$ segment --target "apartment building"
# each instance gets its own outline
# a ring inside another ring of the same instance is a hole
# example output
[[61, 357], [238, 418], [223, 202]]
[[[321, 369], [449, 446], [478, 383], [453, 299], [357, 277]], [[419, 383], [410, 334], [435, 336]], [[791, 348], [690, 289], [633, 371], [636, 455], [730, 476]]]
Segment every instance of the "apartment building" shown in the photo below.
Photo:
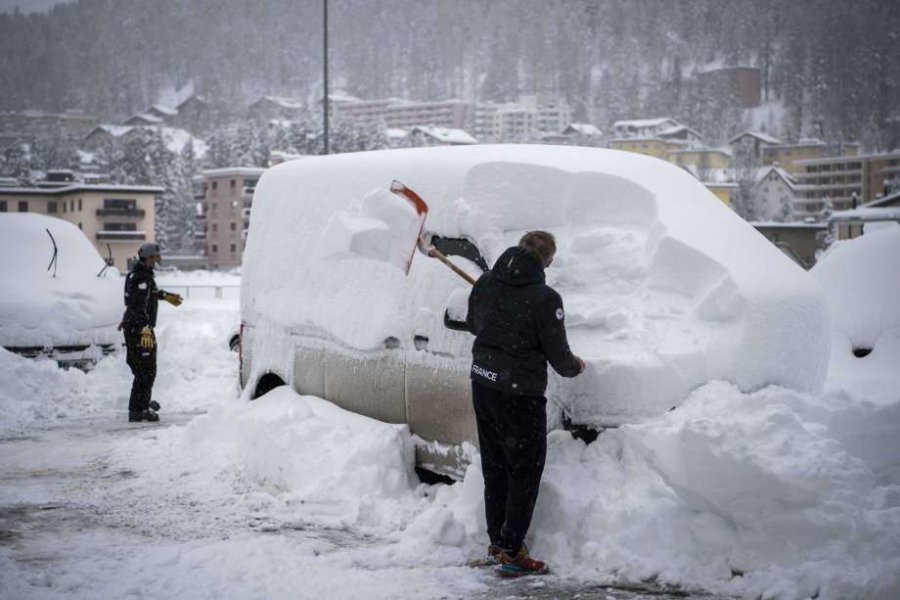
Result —
[[775, 145], [769, 145], [762, 147], [762, 162], [763, 166], [776, 165], [795, 176], [803, 171], [804, 167], [797, 165], [798, 161], [812, 160], [826, 157], [827, 147], [825, 143], [817, 139], [805, 139], [795, 143]]
[[475, 105], [470, 121], [470, 129], [478, 139], [489, 142], [508, 141], [527, 139], [535, 133], [560, 133], [571, 121], [571, 109], [564, 103], [539, 104], [537, 97], [532, 95], [523, 95], [514, 103], [484, 103]]
[[77, 225], [105, 259], [111, 255], [114, 266], [123, 271], [127, 269], [129, 259], [135, 256], [139, 247], [144, 243], [154, 239], [155, 216], [155, 200], [164, 191], [162, 187], [88, 184], [71, 181], [62, 181], [51, 187], [0, 187], [0, 212], [33, 212], [60, 218]]
[[201, 204], [198, 216], [198, 239], [205, 243], [205, 252], [211, 269], [228, 269], [240, 266], [250, 220], [253, 195], [257, 181], [265, 169], [244, 167], [205, 170], [195, 181], [195, 199]]
[[56, 132], [62, 130], [76, 136], [82, 136], [96, 126], [98, 121], [97, 117], [86, 113], [82, 110], [71, 109], [61, 113], [51, 113], [35, 110], [0, 112], [0, 133], [10, 136], [29, 137]]
[[388, 128], [407, 129], [417, 126], [433, 126], [451, 129], [461, 129], [465, 127], [471, 111], [471, 103], [460, 100], [452, 100], [421, 102], [408, 101], [395, 98], [364, 100], [349, 96], [329, 96], [329, 113], [336, 120], [346, 120], [363, 123], [382, 123]]
[[840, 156], [795, 161], [796, 172], [794, 177], [805, 187], [801, 197], [807, 205], [817, 207], [821, 210], [827, 207], [836, 210], [847, 210], [887, 194], [889, 181], [900, 179], [900, 152], [881, 154]]

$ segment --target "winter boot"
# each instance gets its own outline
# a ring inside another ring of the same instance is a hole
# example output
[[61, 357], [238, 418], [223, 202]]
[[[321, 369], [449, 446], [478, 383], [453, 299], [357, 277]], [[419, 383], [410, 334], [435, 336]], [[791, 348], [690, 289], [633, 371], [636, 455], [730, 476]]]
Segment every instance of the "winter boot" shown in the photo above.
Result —
[[138, 422], [142, 421], [142, 412], [138, 411], [137, 412], [131, 411], [130, 410], [128, 421], [131, 422]]
[[159, 415], [152, 410], [149, 409], [142, 412], [142, 420], [149, 422], [155, 422], [159, 421]]
[[485, 557], [469, 561], [468, 566], [473, 567], [486, 567], [499, 565], [499, 557], [503, 550], [497, 545], [492, 544], [487, 547], [487, 553]]
[[161, 407], [160, 408], [160, 404], [156, 401], [152, 399], [149, 403], [149, 408], [153, 411], [159, 411]]
[[504, 577], [518, 577], [528, 575], [542, 575], [548, 573], [549, 569], [545, 563], [534, 559], [529, 556], [527, 547], [523, 544], [519, 551], [513, 555], [505, 551], [501, 551], [499, 558], [499, 565], [496, 570], [497, 575]]

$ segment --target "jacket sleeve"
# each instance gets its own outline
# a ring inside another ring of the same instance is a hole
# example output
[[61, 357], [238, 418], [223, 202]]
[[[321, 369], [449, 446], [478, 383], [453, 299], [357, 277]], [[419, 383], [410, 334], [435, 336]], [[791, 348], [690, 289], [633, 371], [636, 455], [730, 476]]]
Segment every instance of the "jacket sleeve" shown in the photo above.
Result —
[[148, 278], [144, 277], [136, 273], [131, 273], [126, 280], [125, 292], [126, 314], [131, 315], [130, 324], [137, 328], [142, 328], [150, 325], [149, 307], [148, 307], [152, 289], [152, 285]]
[[561, 375], [565, 377], [576, 377], [581, 371], [581, 366], [578, 360], [571, 351], [567, 339], [564, 317], [565, 315], [561, 298], [555, 291], [551, 290], [549, 295], [540, 303], [537, 314], [539, 338], [542, 350], [551, 366]]

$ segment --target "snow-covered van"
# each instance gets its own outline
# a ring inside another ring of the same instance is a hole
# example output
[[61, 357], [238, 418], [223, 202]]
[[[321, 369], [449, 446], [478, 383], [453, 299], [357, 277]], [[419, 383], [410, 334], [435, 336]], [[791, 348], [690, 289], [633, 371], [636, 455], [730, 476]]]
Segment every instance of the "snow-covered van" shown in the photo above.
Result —
[[436, 260], [417, 254], [407, 275], [392, 264], [352, 252], [334, 253], [335, 214], [347, 215], [368, 236], [387, 226], [373, 209], [395, 178], [420, 194], [430, 206], [424, 228], [436, 247], [475, 277], [527, 230], [544, 229], [556, 235], [559, 251], [546, 279], [563, 297], [571, 348], [588, 363], [585, 374], [570, 380], [551, 375], [548, 391], [550, 422], [598, 429], [657, 417], [681, 403], [694, 388], [712, 379], [726, 380], [745, 390], [774, 384], [813, 392], [821, 387], [826, 372], [829, 341], [827, 307], [819, 284], [684, 170], [669, 163], [633, 153], [575, 147], [498, 145], [396, 150], [308, 158], [279, 165], [263, 174], [255, 191], [252, 223], [243, 260], [241, 300], [242, 336], [242, 382], [250, 399], [281, 383], [383, 421], [408, 425], [416, 436], [419, 465], [458, 476], [467, 443], [476, 441], [469, 382], [471, 335], [444, 327], [445, 310], [461, 319], [469, 284]]
[[0, 213], [0, 275], [3, 281], [3, 292], [0, 296], [0, 345], [10, 351], [29, 357], [48, 356], [64, 366], [90, 367], [99, 358], [115, 349], [122, 339], [116, 328], [122, 314], [122, 281], [117, 269], [109, 267], [80, 229], [72, 224], [60, 219], [33, 213]]

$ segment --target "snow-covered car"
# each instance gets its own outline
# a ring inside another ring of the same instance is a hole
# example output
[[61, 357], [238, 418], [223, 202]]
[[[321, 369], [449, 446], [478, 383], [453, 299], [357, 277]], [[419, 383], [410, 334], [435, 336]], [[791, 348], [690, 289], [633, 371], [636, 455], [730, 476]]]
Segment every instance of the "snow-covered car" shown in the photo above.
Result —
[[0, 346], [27, 357], [48, 356], [62, 365], [88, 368], [104, 355], [115, 350], [122, 339], [116, 328], [122, 314], [122, 279], [117, 270], [109, 266], [78, 227], [60, 219], [32, 213], [0, 213], [0, 275], [4, 283], [0, 301]]
[[[476, 440], [469, 379], [471, 335], [444, 327], [445, 310], [463, 319], [469, 285], [436, 260], [416, 255], [408, 275], [391, 264], [353, 252], [335, 253], [335, 246], [377, 246], [390, 221], [373, 208], [396, 178], [420, 194], [430, 206], [425, 226], [433, 243], [473, 277], [478, 275], [527, 230], [544, 229], [556, 235], [559, 250], [546, 278], [563, 296], [571, 348], [589, 364], [584, 374], [572, 380], [551, 375], [548, 393], [551, 422], [597, 429], [645, 420], [677, 406], [694, 388], [712, 379], [727, 380], [746, 390], [775, 384], [811, 392], [822, 388], [829, 349], [828, 312], [821, 286], [684, 170], [666, 162], [633, 153], [575, 147], [503, 145], [396, 150], [318, 157], [279, 165], [263, 174], [255, 191], [253, 219], [244, 256], [241, 296], [242, 340], [241, 378], [251, 399], [282, 383], [382, 421], [407, 424], [418, 438], [417, 463], [432, 470], [458, 476], [466, 443]], [[336, 244], [331, 238], [336, 214], [344, 214], [351, 242]]]

